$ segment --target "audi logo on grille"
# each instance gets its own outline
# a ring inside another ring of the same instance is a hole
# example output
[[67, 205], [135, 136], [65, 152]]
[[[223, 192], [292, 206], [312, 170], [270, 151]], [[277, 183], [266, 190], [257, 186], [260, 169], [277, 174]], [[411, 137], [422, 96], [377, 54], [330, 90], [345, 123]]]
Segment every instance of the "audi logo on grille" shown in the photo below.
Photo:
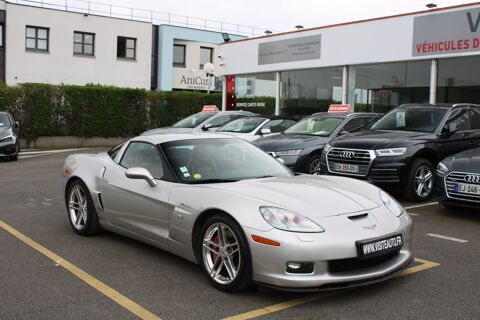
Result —
[[353, 158], [355, 155], [356, 154], [352, 151], [342, 151], [339, 156], [342, 158]]
[[466, 182], [473, 183], [478, 183], [476, 184], [480, 183], [480, 175], [466, 175], [464, 179]]

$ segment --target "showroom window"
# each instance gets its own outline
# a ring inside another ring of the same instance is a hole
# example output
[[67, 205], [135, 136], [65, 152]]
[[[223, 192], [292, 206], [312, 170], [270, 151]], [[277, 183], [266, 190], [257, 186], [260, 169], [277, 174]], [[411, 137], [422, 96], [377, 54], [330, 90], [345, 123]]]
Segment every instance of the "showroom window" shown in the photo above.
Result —
[[327, 111], [330, 104], [341, 103], [343, 91], [342, 86], [342, 79], [343, 67], [335, 67], [333, 68], [327, 68], [304, 70], [289, 71], [281, 73], [281, 100], [280, 104], [284, 113], [291, 114], [311, 114], [315, 112]]
[[478, 75], [480, 68], [480, 59], [479, 55], [474, 57], [468, 57], [448, 59], [440, 59], [438, 62], [438, 71], [437, 90], [436, 103], [455, 103], [459, 102], [472, 103], [480, 103], [480, 78]]
[[4, 45], [4, 25], [2, 24], [0, 24], [0, 47], [2, 47], [3, 49]]
[[174, 44], [173, 51], [173, 66], [176, 67], [186, 67], [186, 45], [176, 44]]
[[213, 63], [213, 48], [205, 47], [200, 47], [200, 64], [199, 68], [203, 70], [204, 64], [209, 63]]
[[273, 114], [275, 109], [275, 92], [276, 84], [275, 73], [263, 73], [259, 74], [252, 74], [235, 76], [234, 82], [235, 84], [235, 108], [265, 114]]
[[429, 103], [430, 72], [431, 60], [426, 61], [420, 61], [354, 66], [349, 66], [349, 77], [348, 102], [354, 106], [356, 111], [384, 113], [404, 103]]
[[75, 31], [74, 34], [73, 47], [73, 51], [75, 55], [80, 55], [93, 56], [94, 54], [94, 43], [95, 35], [92, 33], [81, 32]]
[[134, 38], [122, 37], [120, 35], [117, 39], [117, 57], [126, 59], [135, 60], [136, 56], [136, 39]]
[[26, 26], [26, 48], [27, 50], [48, 52], [49, 48], [49, 30], [48, 28], [32, 26]]

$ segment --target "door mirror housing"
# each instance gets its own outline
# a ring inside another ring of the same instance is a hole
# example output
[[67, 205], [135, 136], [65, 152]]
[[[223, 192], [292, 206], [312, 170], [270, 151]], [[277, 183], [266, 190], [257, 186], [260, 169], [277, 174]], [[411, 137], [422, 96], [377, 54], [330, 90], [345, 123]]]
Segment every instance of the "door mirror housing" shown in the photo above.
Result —
[[18, 129], [20, 128], [19, 122], [17, 121], [15, 121], [15, 128]]
[[204, 125], [203, 124], [202, 129], [203, 131], [207, 131], [213, 127], [214, 126], [210, 123], [208, 123]]
[[260, 130], [261, 135], [265, 135], [270, 134], [272, 133], [270, 128], [264, 128]]
[[453, 122], [449, 123], [444, 127], [444, 134], [445, 134], [447, 138], [451, 136], [457, 132], [458, 132], [459, 129], [457, 124]]
[[127, 169], [125, 173], [125, 176], [130, 179], [142, 179], [146, 181], [152, 188], [158, 185], [157, 181], [155, 179], [147, 169], [139, 167], [133, 167], [128, 169]]
[[340, 131], [338, 135], [341, 136], [351, 133], [349, 131], [343, 130], [341, 131]]

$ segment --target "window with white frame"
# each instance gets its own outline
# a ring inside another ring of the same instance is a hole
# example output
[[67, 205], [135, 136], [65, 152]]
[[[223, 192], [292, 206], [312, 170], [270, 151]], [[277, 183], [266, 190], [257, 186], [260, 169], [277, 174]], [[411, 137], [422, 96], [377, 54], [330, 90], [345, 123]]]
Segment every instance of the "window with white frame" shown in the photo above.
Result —
[[26, 26], [26, 49], [36, 51], [43, 51], [48, 52], [49, 48], [49, 28], [33, 26]]
[[120, 58], [134, 60], [136, 59], [136, 39], [134, 38], [124, 37], [120, 36], [118, 37], [117, 38], [117, 57]]

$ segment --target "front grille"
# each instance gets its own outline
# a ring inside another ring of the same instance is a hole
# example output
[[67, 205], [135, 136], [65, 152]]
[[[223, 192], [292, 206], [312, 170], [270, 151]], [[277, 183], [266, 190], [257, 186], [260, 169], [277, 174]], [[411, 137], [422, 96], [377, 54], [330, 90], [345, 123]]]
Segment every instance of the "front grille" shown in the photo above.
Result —
[[398, 250], [393, 252], [379, 256], [374, 257], [365, 259], [353, 258], [342, 259], [336, 260], [330, 260], [328, 263], [329, 273], [342, 273], [361, 270], [375, 267], [387, 262], [393, 259], [398, 256], [400, 251]]
[[446, 176], [445, 181], [445, 187], [447, 195], [449, 198], [466, 201], [473, 202], [480, 202], [480, 195], [470, 194], [458, 192], [456, 188], [456, 183], [465, 183], [474, 185], [478, 185], [480, 187], [480, 182], [467, 182], [465, 178], [469, 175], [478, 176], [480, 175], [479, 173], [452, 172]]
[[[327, 164], [329, 172], [350, 175], [363, 176], [367, 175], [372, 161], [373, 161], [370, 151], [366, 150], [347, 149], [341, 148], [332, 148], [327, 155]], [[352, 173], [335, 170], [335, 164], [358, 165], [358, 173]]]

